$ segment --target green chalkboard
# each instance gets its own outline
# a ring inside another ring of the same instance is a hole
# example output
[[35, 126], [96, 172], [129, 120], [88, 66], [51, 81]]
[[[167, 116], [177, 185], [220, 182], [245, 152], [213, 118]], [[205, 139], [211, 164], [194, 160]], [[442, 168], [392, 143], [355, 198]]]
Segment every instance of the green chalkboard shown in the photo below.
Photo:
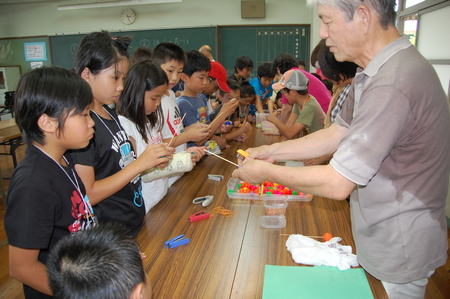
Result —
[[254, 66], [250, 79], [257, 77], [257, 67], [264, 62], [272, 62], [277, 55], [283, 53], [287, 53], [292, 55], [296, 58], [300, 58], [304, 59], [308, 67], [309, 64], [309, 55], [310, 25], [270, 25], [266, 26], [218, 26], [219, 53], [218, 59], [226, 69], [229, 75], [233, 73], [235, 60], [240, 56], [247, 56], [252, 59]]
[[[21, 72], [22, 74], [31, 68], [31, 62], [42, 62], [43, 65], [51, 65], [51, 56], [49, 44], [49, 40], [47, 36], [35, 36], [37, 37], [16, 38], [4, 39], [0, 39], [0, 66], [15, 66], [19, 65], [21, 68]], [[25, 44], [29, 43], [43, 43], [46, 52], [45, 59], [41, 59], [30, 61], [26, 61]]]
[[[130, 57], [139, 46], [146, 46], [153, 48], [161, 42], [172, 42], [177, 44], [185, 50], [198, 49], [204, 44], [208, 44], [215, 52], [216, 36], [216, 27], [201, 27], [197, 28], [166, 29], [154, 30], [132, 31], [111, 32], [112, 35], [119, 36], [129, 35], [133, 38], [130, 49]], [[50, 40], [53, 64], [72, 69], [75, 53], [84, 34], [77, 35], [66, 35], [50, 36]]]

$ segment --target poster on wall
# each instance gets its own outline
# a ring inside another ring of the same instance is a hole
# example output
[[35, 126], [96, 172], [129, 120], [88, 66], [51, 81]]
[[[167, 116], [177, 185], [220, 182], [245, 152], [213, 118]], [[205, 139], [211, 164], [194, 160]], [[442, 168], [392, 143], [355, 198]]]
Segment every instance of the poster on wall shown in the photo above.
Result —
[[46, 49], [46, 43], [44, 42], [34, 42], [30, 43], [24, 43], [24, 47], [25, 59], [27, 61], [45, 61], [47, 60]]

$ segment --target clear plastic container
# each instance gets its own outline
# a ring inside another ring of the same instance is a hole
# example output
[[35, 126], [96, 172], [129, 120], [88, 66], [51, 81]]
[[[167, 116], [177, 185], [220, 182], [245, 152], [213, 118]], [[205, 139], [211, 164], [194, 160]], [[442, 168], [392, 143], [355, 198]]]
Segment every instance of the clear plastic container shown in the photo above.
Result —
[[260, 226], [264, 228], [282, 228], [286, 226], [286, 221], [285, 216], [281, 215], [264, 215], [266, 216], [261, 216], [260, 221]]
[[256, 112], [256, 128], [262, 128], [262, 123], [263, 121], [267, 121], [267, 116], [268, 118], [269, 113], [262, 113]]
[[278, 129], [272, 122], [265, 120], [266, 121], [262, 121], [261, 126], [262, 124], [262, 131], [268, 133], [266, 134], [275, 135], [281, 135], [280, 131]]
[[264, 200], [265, 214], [268, 215], [285, 215], [286, 209], [288, 205], [287, 200], [283, 199], [272, 199], [266, 198]]
[[284, 199], [288, 201], [312, 201], [313, 195], [305, 193], [299, 192], [296, 194], [288, 194], [290, 195], [284, 194], [262, 194], [262, 196], [259, 196], [258, 192], [254, 193], [243, 193], [239, 192], [238, 187], [239, 184], [244, 183], [236, 178], [230, 178], [227, 184], [227, 193], [228, 197], [233, 199], [258, 200], [263, 200], [267, 198], [274, 199], [280, 199], [278, 198]]

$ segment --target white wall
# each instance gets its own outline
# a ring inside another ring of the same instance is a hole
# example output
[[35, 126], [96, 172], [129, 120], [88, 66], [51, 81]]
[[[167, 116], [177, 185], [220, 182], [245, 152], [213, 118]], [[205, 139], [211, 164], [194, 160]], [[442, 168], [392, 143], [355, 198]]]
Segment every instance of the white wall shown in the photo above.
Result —
[[[114, 31], [121, 30], [157, 29], [166, 28], [195, 27], [222, 25], [286, 24], [310, 24], [312, 17], [317, 18], [316, 14], [312, 15], [312, 9], [306, 7], [306, 0], [265, 0], [266, 18], [241, 19], [241, 0], [184, 0], [179, 3], [123, 6], [116, 7], [58, 11], [56, 6], [80, 3], [78, 0], [70, 0], [57, 3], [29, 4], [0, 5], [0, 38], [46, 35], [56, 33], [85, 33], [102, 29]], [[132, 8], [137, 14], [136, 21], [130, 25], [124, 25], [120, 19], [120, 12], [127, 7]], [[95, 2], [93, 1], [80, 1], [84, 2]]]
[[[450, 6], [421, 15], [419, 20], [418, 41], [418, 48], [424, 57], [431, 60], [450, 60], [450, 31], [448, 30], [450, 27]], [[450, 64], [445, 65], [443, 64], [438, 65], [434, 63], [434, 67], [437, 72], [441, 82], [445, 91], [448, 92], [448, 85], [450, 81]]]
[[[448, 30], [450, 27], [450, 6], [421, 15], [419, 20], [418, 43], [418, 50], [428, 59], [441, 60], [450, 59], [450, 31]], [[445, 64], [438, 65], [434, 65], [434, 67], [437, 72], [444, 89], [447, 93], [449, 92], [450, 74], [450, 64], [444, 65]], [[449, 191], [446, 202], [446, 214], [448, 223], [450, 228], [450, 185], [449, 187]], [[450, 97], [450, 93], [446, 95]]]

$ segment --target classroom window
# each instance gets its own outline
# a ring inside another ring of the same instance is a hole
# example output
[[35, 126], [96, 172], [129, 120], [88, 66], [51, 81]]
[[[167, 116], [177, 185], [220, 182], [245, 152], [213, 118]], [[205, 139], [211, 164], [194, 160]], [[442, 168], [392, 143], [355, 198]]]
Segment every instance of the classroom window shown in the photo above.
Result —
[[408, 8], [418, 4], [427, 0], [406, 0], [405, 7], [406, 8]]
[[406, 35], [412, 43], [417, 47], [420, 52], [434, 67], [445, 91], [447, 91], [448, 96], [450, 92], [450, 54], [448, 50], [450, 46], [450, 33], [448, 29], [450, 26], [450, 0], [402, 0], [398, 2], [400, 5], [398, 11], [398, 25], [400, 32]]
[[418, 14], [414, 14], [409, 16], [402, 19], [404, 23], [403, 26], [404, 30], [404, 34], [409, 37], [410, 42], [414, 45], [416, 45], [417, 28], [418, 20]]

